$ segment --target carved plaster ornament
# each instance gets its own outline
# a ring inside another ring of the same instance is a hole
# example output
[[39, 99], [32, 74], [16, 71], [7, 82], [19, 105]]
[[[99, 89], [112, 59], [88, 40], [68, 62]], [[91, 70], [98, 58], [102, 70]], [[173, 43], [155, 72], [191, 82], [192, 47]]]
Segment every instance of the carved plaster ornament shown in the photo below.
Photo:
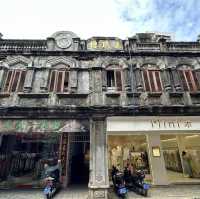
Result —
[[66, 49], [70, 48], [73, 44], [73, 38], [77, 38], [77, 35], [70, 31], [59, 31], [55, 33], [50, 37], [53, 38], [54, 38], [56, 42], [57, 47], [62, 49]]
[[62, 34], [64, 35], [61, 34], [57, 39], [56, 37], [56, 42], [58, 46], [59, 47], [63, 49], [68, 48], [71, 46], [72, 42], [72, 40], [68, 37], [67, 36], [67, 35]]

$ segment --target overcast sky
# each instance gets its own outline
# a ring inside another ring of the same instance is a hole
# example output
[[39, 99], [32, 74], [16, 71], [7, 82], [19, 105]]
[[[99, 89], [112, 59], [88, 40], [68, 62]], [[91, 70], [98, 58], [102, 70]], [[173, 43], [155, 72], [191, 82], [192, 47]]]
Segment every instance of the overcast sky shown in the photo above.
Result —
[[80, 37], [84, 40], [93, 36], [116, 36], [124, 39], [133, 35], [137, 32], [155, 31], [171, 33], [177, 41], [183, 40], [188, 41], [196, 40], [198, 34], [200, 34], [200, 0], [1, 0], [0, 5], [0, 32], [4, 35], [3, 38], [36, 39], [43, 39], [51, 36], [54, 32], [62, 30], [67, 30], [75, 32]]

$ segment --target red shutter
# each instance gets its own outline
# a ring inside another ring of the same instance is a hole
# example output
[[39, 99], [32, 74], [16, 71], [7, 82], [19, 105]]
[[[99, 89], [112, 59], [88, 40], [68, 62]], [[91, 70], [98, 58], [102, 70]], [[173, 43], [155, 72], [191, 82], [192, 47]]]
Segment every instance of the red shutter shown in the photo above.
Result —
[[197, 75], [195, 71], [192, 71], [193, 79], [194, 79], [194, 83], [196, 87], [197, 90], [200, 90], [200, 84], [197, 78]]
[[11, 88], [11, 92], [15, 92], [17, 90], [18, 82], [20, 78], [20, 75], [21, 71], [15, 71], [14, 74], [14, 78], [12, 82]]
[[151, 87], [151, 91], [154, 92], [156, 91], [155, 85], [154, 74], [155, 71], [150, 70], [148, 71], [149, 75], [149, 79]]
[[26, 75], [26, 71], [21, 71], [21, 75], [19, 81], [18, 82], [18, 86], [17, 90], [18, 92], [22, 92], [23, 90], [25, 79]]
[[55, 91], [54, 90], [55, 82], [56, 77], [55, 79], [56, 75], [56, 71], [51, 71], [50, 81], [49, 90], [51, 92]]
[[122, 84], [121, 71], [115, 71], [116, 73], [116, 83], [117, 89], [118, 91], [122, 91]]
[[148, 71], [146, 70], [143, 71], [143, 76], [145, 88], [146, 89], [144, 90], [149, 92], [150, 91], [150, 87], [148, 77]]
[[9, 92], [10, 90], [10, 86], [12, 78], [14, 71], [9, 70], [7, 73], [6, 82], [5, 80], [4, 88], [4, 92]]
[[58, 74], [57, 83], [57, 87], [56, 92], [63, 92], [63, 88], [64, 82], [63, 84], [64, 80], [64, 71], [59, 71]]
[[185, 73], [186, 78], [189, 88], [190, 91], [194, 91], [195, 88], [193, 88], [193, 84], [190, 74], [190, 70], [186, 70]]
[[157, 91], [160, 92], [162, 91], [162, 88], [160, 75], [160, 71], [155, 71], [156, 84], [157, 86]]

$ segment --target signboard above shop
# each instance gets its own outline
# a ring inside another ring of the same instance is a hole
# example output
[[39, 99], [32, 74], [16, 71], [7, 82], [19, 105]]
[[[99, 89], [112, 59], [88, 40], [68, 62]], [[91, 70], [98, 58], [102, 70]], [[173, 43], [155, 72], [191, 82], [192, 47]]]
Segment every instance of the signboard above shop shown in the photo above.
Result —
[[118, 39], [120, 38], [111, 37], [113, 38], [107, 37], [94, 37], [92, 38], [87, 40], [87, 49], [90, 50], [97, 50], [101, 51], [102, 49], [102, 51], [106, 50], [110, 51], [115, 50], [123, 50], [123, 45], [122, 40]]
[[171, 131], [169, 132], [175, 131], [173, 132], [184, 131], [196, 131], [200, 132], [200, 125], [199, 120], [200, 122], [200, 117], [191, 116], [175, 117], [174, 116], [168, 117], [161, 116], [159, 117], [153, 116], [155, 117], [144, 117], [140, 116], [142, 117], [111, 117], [107, 119], [107, 132], [152, 132], [161, 131], [159, 132], [166, 131]]

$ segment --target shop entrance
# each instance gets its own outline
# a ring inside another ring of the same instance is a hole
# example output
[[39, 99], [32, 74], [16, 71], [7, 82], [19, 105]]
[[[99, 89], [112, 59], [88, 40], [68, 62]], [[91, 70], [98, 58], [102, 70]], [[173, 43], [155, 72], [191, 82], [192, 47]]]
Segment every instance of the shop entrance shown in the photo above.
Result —
[[160, 136], [161, 140], [161, 145], [163, 153], [167, 175], [170, 183], [173, 183], [196, 182], [200, 183], [200, 136], [197, 134], [165, 134]]
[[144, 135], [108, 135], [108, 147], [109, 167], [109, 173], [111, 178], [111, 171], [113, 166], [117, 167], [117, 169], [123, 172], [126, 167], [132, 171], [130, 172], [134, 172], [137, 170], [142, 170], [145, 172], [146, 176], [146, 181], [151, 181], [150, 169], [149, 164], [148, 152], [146, 136]]
[[87, 185], [89, 181], [89, 154], [90, 150], [89, 137], [89, 133], [74, 133], [69, 135], [69, 151], [68, 170], [68, 185]]
[[12, 134], [1, 134], [0, 137], [0, 188], [34, 188], [43, 187], [43, 180], [45, 176], [45, 172], [44, 165], [49, 165], [53, 163], [58, 161], [59, 151], [59, 144], [60, 138], [59, 134], [55, 133], [32, 133], [28, 134], [22, 133], [14, 133]]

